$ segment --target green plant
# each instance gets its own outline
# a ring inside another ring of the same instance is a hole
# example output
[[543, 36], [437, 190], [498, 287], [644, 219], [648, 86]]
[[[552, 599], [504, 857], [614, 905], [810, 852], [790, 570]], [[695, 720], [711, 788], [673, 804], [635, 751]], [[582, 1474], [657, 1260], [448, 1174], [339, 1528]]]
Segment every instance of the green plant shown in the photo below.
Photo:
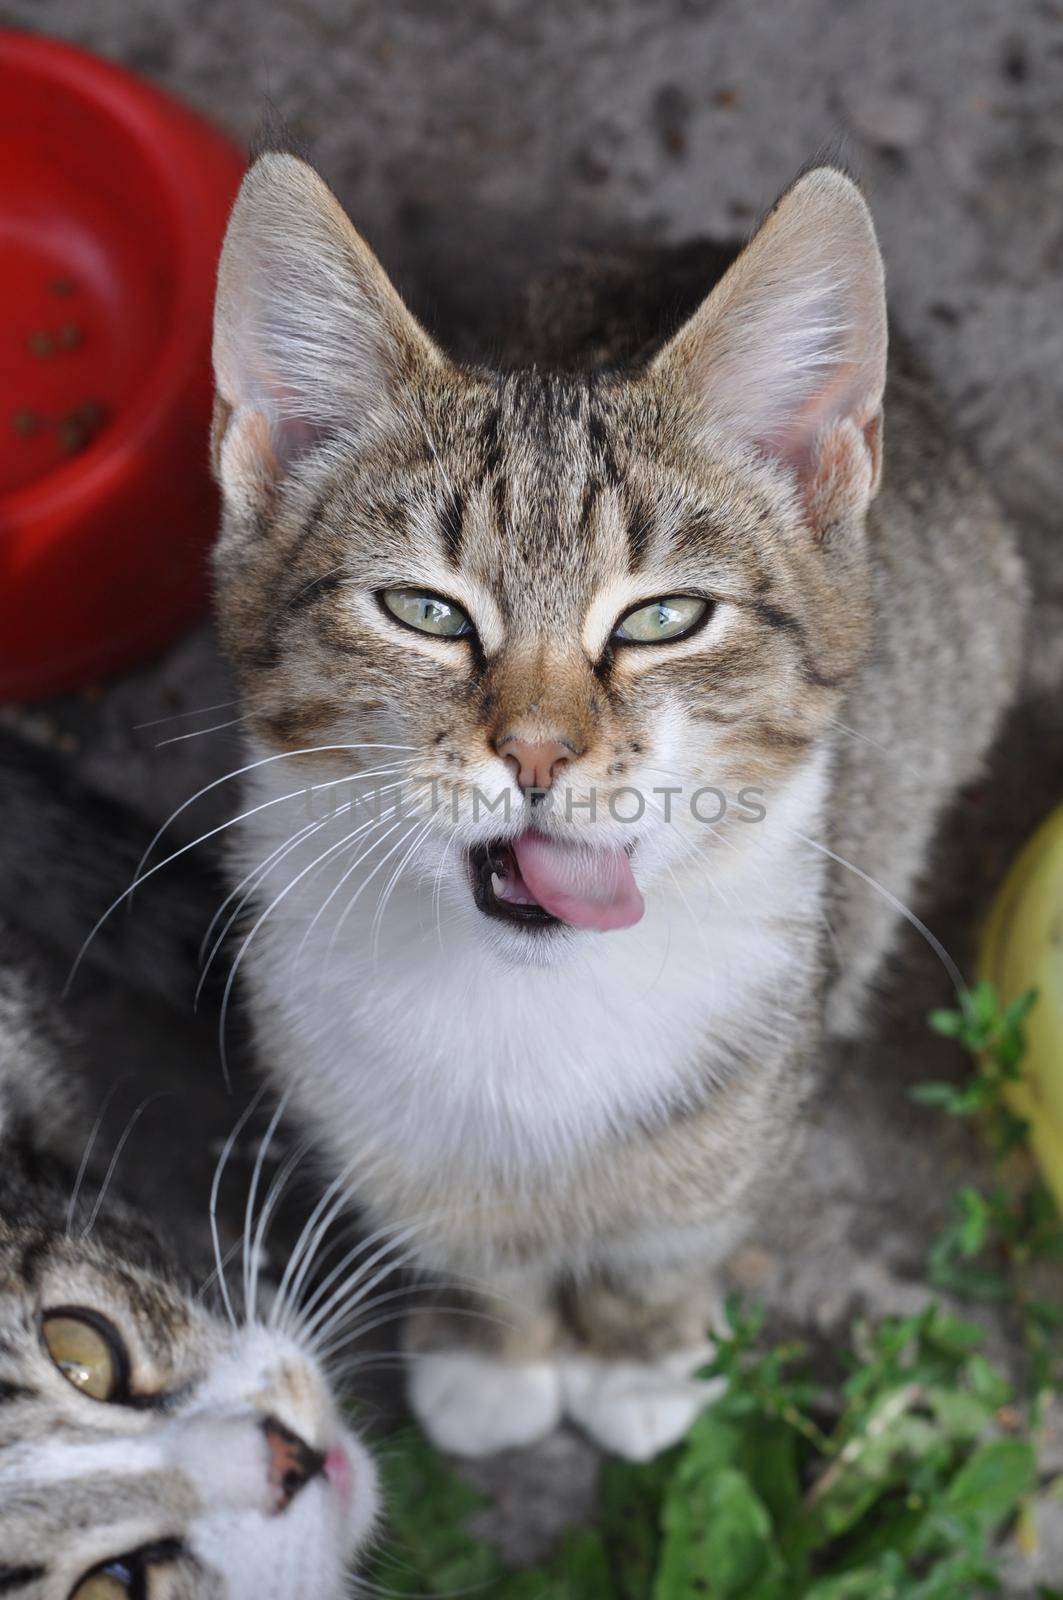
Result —
[[962, 1187], [953, 1199], [953, 1220], [932, 1246], [929, 1264], [931, 1283], [968, 1300], [1005, 1303], [1018, 1320], [1029, 1356], [1029, 1381], [1035, 1414], [1063, 1377], [1063, 1305], [1039, 1292], [1038, 1275], [1044, 1263], [1063, 1261], [1063, 1227], [1051, 1194], [1039, 1179], [1009, 1172], [1015, 1153], [1025, 1139], [1028, 1125], [1008, 1107], [1007, 1088], [1020, 1079], [1025, 1043], [1022, 1026], [1037, 998], [1032, 990], [1002, 1009], [991, 984], [981, 983], [962, 995], [958, 1009], [936, 1011], [930, 1016], [931, 1027], [969, 1050], [979, 1066], [963, 1084], [926, 1083], [913, 1090], [913, 1098], [959, 1117], [977, 1117], [983, 1124], [992, 1148], [998, 1178], [989, 1188]]
[[797, 1346], [760, 1350], [761, 1315], [731, 1305], [731, 1336], [721, 1341], [707, 1375], [723, 1376], [727, 1391], [696, 1421], [681, 1446], [645, 1467], [610, 1460], [603, 1466], [597, 1526], [569, 1535], [549, 1568], [508, 1574], [491, 1548], [462, 1529], [480, 1499], [451, 1475], [426, 1443], [415, 1438], [392, 1458], [389, 1491], [396, 1556], [385, 1556], [372, 1576], [381, 1589], [412, 1597], [482, 1590], [501, 1600], [964, 1600], [994, 1583], [993, 1540], [1034, 1489], [1036, 1470], [1032, 1445], [1006, 1431], [1013, 1425], [1008, 1384], [979, 1352], [981, 1331], [931, 1306], [916, 1316], [856, 1328], [847, 1373], [838, 1391], [810, 1382]]
[[[392, 1543], [370, 1576], [380, 1593], [421, 1597], [481, 1593], [499, 1600], [970, 1600], [997, 1588], [997, 1546], [1002, 1530], [1025, 1515], [1038, 1482], [1034, 1447], [1009, 1383], [981, 1352], [984, 1330], [931, 1304], [914, 1316], [854, 1325], [847, 1354], [836, 1372], [814, 1381], [801, 1345], [764, 1346], [762, 1311], [729, 1306], [730, 1335], [720, 1340], [705, 1376], [723, 1379], [723, 1395], [696, 1420], [682, 1444], [646, 1466], [604, 1462], [595, 1526], [569, 1534], [549, 1567], [510, 1573], [491, 1546], [467, 1533], [465, 1523], [481, 1501], [416, 1434], [392, 1451], [387, 1471]], [[1044, 1395], [1054, 1382], [1057, 1337], [1063, 1314], [1033, 1293], [1032, 1267], [1060, 1250], [1061, 1225], [1042, 1186], [1005, 1184], [1002, 1179], [986, 1192], [967, 1186], [956, 1196], [954, 1221], [932, 1251], [933, 1281], [955, 1293], [1015, 1303], [1030, 1348], [1035, 1394]], [[964, 1085], [926, 1084], [915, 1097], [955, 1115], [984, 1117], [1001, 1170], [1026, 1131], [1006, 1105], [1005, 1089], [1021, 1071], [1023, 1026], [1033, 995], [1002, 1011], [986, 985], [966, 993], [958, 1010], [934, 1013], [932, 1026], [976, 1055], [979, 1069]], [[1042, 1587], [1038, 1600], [1063, 1600], [1063, 1591]]]

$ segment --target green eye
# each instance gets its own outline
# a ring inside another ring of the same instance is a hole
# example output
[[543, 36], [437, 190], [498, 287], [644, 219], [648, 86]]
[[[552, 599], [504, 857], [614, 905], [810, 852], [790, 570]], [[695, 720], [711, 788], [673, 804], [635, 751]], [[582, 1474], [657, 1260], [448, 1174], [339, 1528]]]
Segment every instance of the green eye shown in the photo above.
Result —
[[627, 613], [614, 630], [613, 638], [621, 642], [645, 644], [669, 642], [683, 637], [689, 633], [704, 619], [710, 608], [710, 602], [700, 597], [678, 595], [661, 598], [640, 606]]
[[443, 638], [458, 638], [470, 635], [474, 631], [466, 613], [452, 602], [432, 593], [424, 593], [410, 589], [390, 589], [381, 593], [381, 601], [386, 610], [399, 621], [420, 632]]

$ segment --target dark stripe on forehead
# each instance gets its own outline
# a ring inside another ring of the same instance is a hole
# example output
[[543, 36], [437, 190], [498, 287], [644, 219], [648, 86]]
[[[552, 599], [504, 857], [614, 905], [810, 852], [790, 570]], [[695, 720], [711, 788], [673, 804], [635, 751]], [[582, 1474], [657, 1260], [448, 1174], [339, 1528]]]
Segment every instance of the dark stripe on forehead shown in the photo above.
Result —
[[48, 1257], [49, 1249], [45, 1240], [39, 1238], [30, 1242], [23, 1251], [21, 1259], [19, 1275], [25, 1284], [36, 1286], [41, 1265]]
[[440, 518], [440, 529], [447, 558], [452, 566], [456, 568], [460, 565], [463, 543], [464, 497], [458, 489], [451, 488], [443, 505]]
[[483, 423], [480, 442], [480, 448], [483, 460], [485, 476], [490, 476], [498, 470], [501, 464], [501, 450], [500, 441], [501, 415], [499, 403], [496, 401], [490, 405]]
[[493, 515], [497, 532], [502, 533], [506, 530], [509, 500], [507, 482], [504, 473], [498, 472], [495, 476], [491, 485], [491, 499]]
[[581, 534], [585, 534], [590, 524], [602, 487], [600, 481], [592, 475], [588, 477], [585, 483], [579, 519], [579, 530]]
[[610, 428], [601, 413], [597, 402], [593, 380], [587, 387], [587, 420], [588, 438], [591, 450], [605, 483], [615, 487], [620, 483], [621, 477], [614, 450]]
[[46, 1569], [39, 1566], [23, 1566], [17, 1568], [5, 1567], [0, 1569], [0, 1594], [14, 1593], [19, 1589], [24, 1588], [43, 1579], [46, 1575]]
[[655, 529], [655, 508], [638, 494], [629, 497], [627, 512], [628, 565], [630, 571], [636, 572], [644, 565]]

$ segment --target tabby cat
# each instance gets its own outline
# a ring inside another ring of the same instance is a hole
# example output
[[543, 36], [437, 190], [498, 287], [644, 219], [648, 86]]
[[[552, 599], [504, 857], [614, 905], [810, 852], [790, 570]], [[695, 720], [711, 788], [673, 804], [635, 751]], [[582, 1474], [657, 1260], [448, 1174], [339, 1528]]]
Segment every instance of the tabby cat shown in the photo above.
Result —
[[41, 998], [0, 940], [0, 1594], [19, 1600], [324, 1600], [346, 1593], [345, 1577], [375, 1518], [375, 1472], [363, 1448], [343, 1426], [321, 1372], [297, 1334], [227, 1321], [209, 1311], [159, 1244], [155, 1225], [108, 1192], [99, 1210], [90, 1184], [74, 1204], [76, 1152], [84, 1146], [85, 1127], [71, 1111], [74, 1091]]
[[856, 1031], [862, 1000], [912, 892], [942, 807], [978, 770], [1016, 683], [1025, 585], [1008, 529], [914, 369], [895, 362], [885, 406], [887, 328], [882, 263], [866, 202], [846, 174], [822, 167], [799, 178], [741, 252], [705, 248], [701, 299], [677, 328], [664, 312], [690, 287], [691, 252], [641, 256], [642, 278], [619, 294], [643, 320], [627, 329], [606, 302], [620, 277], [561, 276], [502, 371], [459, 365], [418, 325], [322, 180], [299, 158], [273, 151], [253, 164], [233, 210], [216, 303], [214, 456], [225, 507], [216, 560], [218, 621], [240, 679], [249, 737], [240, 884], [253, 909], [235, 967], [247, 975], [260, 1055], [374, 1222], [409, 1225], [423, 1266], [464, 1278], [479, 1319], [421, 1312], [409, 1325], [412, 1404], [439, 1445], [472, 1455], [532, 1441], [568, 1414], [608, 1448], [645, 1458], [675, 1438], [696, 1410], [720, 1264], [792, 1153], [826, 1031]]

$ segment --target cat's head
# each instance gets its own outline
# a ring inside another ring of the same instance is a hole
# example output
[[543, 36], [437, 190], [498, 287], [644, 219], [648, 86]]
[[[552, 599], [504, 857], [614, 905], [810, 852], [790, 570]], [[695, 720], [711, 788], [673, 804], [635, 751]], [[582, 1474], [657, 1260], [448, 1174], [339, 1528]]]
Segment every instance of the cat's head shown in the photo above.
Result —
[[234, 210], [220, 268], [215, 334], [217, 390], [214, 455], [226, 509], [216, 565], [221, 632], [238, 667], [257, 753], [300, 752], [287, 767], [326, 782], [360, 767], [402, 785], [426, 827], [406, 834], [426, 895], [440, 882], [469, 923], [520, 960], [571, 948], [573, 929], [601, 930], [635, 923], [647, 897], [695, 863], [756, 847], [749, 812], [780, 805], [805, 772], [870, 641], [869, 575], [864, 520], [879, 479], [886, 333], [882, 267], [868, 210], [852, 181], [832, 168], [811, 171], [787, 193], [693, 317], [639, 371], [560, 375], [530, 369], [501, 374], [459, 367], [422, 331], [321, 179], [294, 157], [269, 154], [252, 167]]
[[0, 1149], [0, 1591], [14, 1600], [322, 1600], [346, 1593], [346, 1576], [374, 1521], [377, 1497], [374, 1469], [363, 1448], [344, 1426], [323, 1375], [299, 1341], [263, 1326], [241, 1329], [209, 1311], [186, 1289], [146, 1223], [109, 1201], [86, 1231], [91, 1212], [68, 1224], [69, 1183], [61, 1171], [10, 1132]]

